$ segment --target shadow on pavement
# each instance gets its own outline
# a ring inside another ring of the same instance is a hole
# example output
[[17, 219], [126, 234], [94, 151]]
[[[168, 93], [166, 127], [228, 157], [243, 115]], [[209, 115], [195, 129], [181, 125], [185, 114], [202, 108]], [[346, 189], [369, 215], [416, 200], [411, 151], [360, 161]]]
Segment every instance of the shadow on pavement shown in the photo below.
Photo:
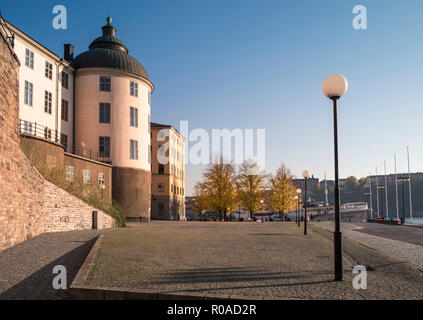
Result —
[[87, 241], [77, 241], [83, 243], [83, 244], [45, 266], [28, 277], [5, 291], [0, 293], [0, 300], [49, 300], [70, 299], [69, 290], [55, 290], [52, 285], [53, 280], [56, 275], [52, 273], [54, 267], [58, 265], [62, 265], [66, 267], [67, 273], [67, 288], [69, 288], [90, 250], [93, 246], [98, 237], [92, 239]]
[[[321, 271], [312, 273], [305, 271], [303, 273], [295, 272], [263, 272], [263, 270], [246, 268], [205, 268], [207, 269], [191, 270], [182, 270], [166, 273], [157, 278], [156, 280], [151, 282], [153, 284], [157, 284], [162, 285], [179, 283], [180, 284], [210, 283], [233, 282], [248, 282], [280, 280], [288, 280], [309, 279], [318, 275], [330, 275], [334, 272], [330, 270]], [[301, 284], [312, 284], [314, 282], [306, 282]], [[284, 286], [281, 284], [273, 284], [277, 286]], [[299, 283], [295, 283], [294, 285], [302, 285]], [[320, 281], [315, 283], [321, 283]]]

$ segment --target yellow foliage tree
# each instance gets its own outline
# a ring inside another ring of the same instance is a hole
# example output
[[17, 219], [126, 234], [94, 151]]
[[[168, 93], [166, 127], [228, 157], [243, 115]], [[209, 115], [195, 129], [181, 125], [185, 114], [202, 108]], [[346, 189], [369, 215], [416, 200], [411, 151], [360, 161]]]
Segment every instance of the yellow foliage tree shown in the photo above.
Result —
[[265, 187], [265, 176], [256, 163], [252, 161], [245, 161], [240, 167], [236, 179], [237, 193], [239, 201], [242, 207], [247, 210], [250, 214], [250, 218], [253, 219], [253, 214], [260, 209], [261, 205], [261, 201], [263, 200]]
[[296, 194], [296, 189], [292, 182], [292, 176], [289, 170], [282, 164], [275, 174], [270, 177], [269, 182], [269, 189], [267, 202], [271, 210], [279, 213], [282, 220], [283, 215], [287, 212], [294, 209], [297, 201], [295, 198]]
[[200, 200], [207, 209], [219, 214], [220, 221], [227, 218], [237, 205], [236, 201], [235, 178], [235, 171], [233, 165], [225, 163], [224, 163], [222, 158], [218, 162], [210, 165], [203, 174], [203, 182], [197, 183], [196, 187], [200, 196]]

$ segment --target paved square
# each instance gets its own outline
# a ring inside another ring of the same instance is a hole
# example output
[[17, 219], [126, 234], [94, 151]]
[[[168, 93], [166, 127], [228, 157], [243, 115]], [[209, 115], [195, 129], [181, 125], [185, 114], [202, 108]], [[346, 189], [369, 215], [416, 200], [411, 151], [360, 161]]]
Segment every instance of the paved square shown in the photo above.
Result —
[[[394, 259], [348, 239], [344, 239], [344, 254], [345, 282], [333, 282], [333, 257], [332, 234], [315, 225], [310, 225], [308, 236], [303, 236], [303, 227], [299, 228], [293, 223], [265, 223], [153, 222], [153, 223], [105, 235], [86, 283], [93, 286], [151, 289], [161, 292], [222, 294], [289, 299], [423, 299], [423, 272], [414, 265]], [[369, 267], [367, 290], [355, 290], [352, 285], [352, 267], [359, 264]]]

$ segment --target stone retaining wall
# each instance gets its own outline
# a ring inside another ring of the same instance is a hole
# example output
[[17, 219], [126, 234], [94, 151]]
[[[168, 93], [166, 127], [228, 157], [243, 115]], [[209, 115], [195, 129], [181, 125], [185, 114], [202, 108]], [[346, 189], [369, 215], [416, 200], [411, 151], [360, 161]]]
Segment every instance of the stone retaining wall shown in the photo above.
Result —
[[[18, 97], [19, 93], [18, 70], [20, 63], [1, 28], [0, 29], [0, 251], [4, 250], [19, 243], [46, 232], [51, 232], [87, 229], [92, 228], [91, 215], [93, 208], [54, 185], [44, 180], [37, 170], [33, 167], [20, 149], [19, 116], [19, 102]], [[114, 225], [113, 219], [98, 210], [99, 223], [98, 228], [108, 228]]]

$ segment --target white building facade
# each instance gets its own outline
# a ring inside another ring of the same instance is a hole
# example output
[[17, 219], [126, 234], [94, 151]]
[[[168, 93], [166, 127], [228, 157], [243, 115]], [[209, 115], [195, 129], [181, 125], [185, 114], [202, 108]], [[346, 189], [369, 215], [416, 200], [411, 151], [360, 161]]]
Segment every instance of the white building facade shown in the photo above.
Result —
[[62, 143], [69, 152], [72, 150], [73, 142], [73, 106], [74, 83], [73, 78], [74, 70], [69, 61], [63, 59], [40, 44], [11, 24], [6, 22], [8, 28], [14, 35], [14, 50], [21, 63], [19, 79], [19, 95], [20, 109], [21, 129], [30, 134], [38, 135], [55, 142]]

